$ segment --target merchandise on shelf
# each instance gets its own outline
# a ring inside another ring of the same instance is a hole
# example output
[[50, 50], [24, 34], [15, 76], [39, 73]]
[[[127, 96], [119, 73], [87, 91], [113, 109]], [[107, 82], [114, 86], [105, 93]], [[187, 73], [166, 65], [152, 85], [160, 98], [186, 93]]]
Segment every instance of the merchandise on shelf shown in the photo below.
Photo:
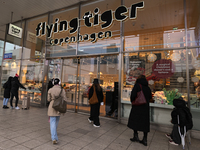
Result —
[[153, 98], [154, 99], [154, 103], [161, 104], [167, 104], [167, 98], [165, 96], [164, 91], [156, 91]]
[[170, 105], [173, 105], [173, 100], [178, 98], [182, 96], [182, 94], [178, 92], [178, 89], [173, 89], [168, 91], [164, 88], [163, 90], [165, 95], [167, 99], [167, 103]]

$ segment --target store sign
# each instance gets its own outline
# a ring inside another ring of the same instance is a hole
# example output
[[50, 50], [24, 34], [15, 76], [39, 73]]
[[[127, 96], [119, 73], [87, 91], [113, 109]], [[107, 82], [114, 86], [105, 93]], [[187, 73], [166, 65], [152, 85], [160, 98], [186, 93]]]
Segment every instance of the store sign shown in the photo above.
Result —
[[22, 31], [23, 29], [19, 27], [12, 24], [9, 24], [9, 27], [8, 34], [14, 36], [18, 38], [21, 38], [22, 36]]
[[112, 24], [114, 20], [121, 21], [123, 21], [129, 18], [130, 19], [136, 19], [137, 15], [137, 9], [142, 8], [144, 8], [144, 3], [143, 1], [135, 4], [131, 4], [130, 9], [123, 5], [119, 7], [114, 11], [112, 10], [108, 10], [100, 14], [98, 13], [100, 12], [99, 8], [95, 8], [93, 13], [90, 11], [85, 12], [84, 16], [81, 18], [73, 18], [73, 19], [69, 21], [65, 20], [59, 20], [59, 18], [55, 18], [55, 23], [53, 23], [49, 25], [45, 22], [42, 22], [37, 25], [36, 30], [36, 37], [42, 36], [47, 34], [47, 36], [50, 40], [50, 44], [53, 45], [61, 45], [65, 43], [72, 43], [86, 41], [96, 42], [98, 39], [111, 38], [112, 36], [112, 31], [107, 30], [106, 32], [101, 31], [98, 33], [86, 34], [82, 35], [78, 34], [77, 36], [72, 36], [70, 37], [68, 36], [64, 38], [56, 39], [51, 39], [53, 32], [54, 34], [64, 32], [69, 32], [69, 34], [73, 34], [77, 32], [80, 26], [79, 22], [84, 20], [84, 25], [89, 28], [92, 27], [97, 26], [101, 26], [101, 29], [105, 29], [111, 27]]
[[4, 59], [12, 59], [12, 53], [5, 53], [4, 55]]
[[175, 67], [171, 60], [163, 59], [161, 59], [157, 61], [153, 64], [152, 69], [154, 75], [155, 73], [155, 76], [159, 78], [164, 78], [162, 79], [170, 77], [173, 75], [175, 71]]
[[28, 31], [27, 34], [27, 41], [32, 42], [30, 43], [35, 43], [36, 45], [37, 38], [36, 40], [36, 35], [35, 34]]

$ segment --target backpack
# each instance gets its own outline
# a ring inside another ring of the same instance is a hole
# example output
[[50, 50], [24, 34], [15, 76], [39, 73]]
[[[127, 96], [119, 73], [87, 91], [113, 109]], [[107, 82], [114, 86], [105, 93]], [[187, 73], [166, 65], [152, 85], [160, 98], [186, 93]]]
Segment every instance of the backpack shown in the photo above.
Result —
[[61, 86], [61, 91], [59, 95], [57, 96], [59, 97], [55, 97], [54, 104], [53, 102], [52, 108], [56, 109], [55, 110], [60, 112], [61, 113], [66, 113], [66, 105], [67, 105], [66, 101], [63, 100], [61, 95], [62, 91], [62, 87]]

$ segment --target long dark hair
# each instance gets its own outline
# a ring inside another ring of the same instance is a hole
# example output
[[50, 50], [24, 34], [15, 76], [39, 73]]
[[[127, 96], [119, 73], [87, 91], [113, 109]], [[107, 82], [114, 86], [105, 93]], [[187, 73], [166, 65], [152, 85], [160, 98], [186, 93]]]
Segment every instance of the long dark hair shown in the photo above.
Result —
[[99, 83], [94, 83], [92, 84], [96, 87], [97, 91], [101, 91], [101, 87]]

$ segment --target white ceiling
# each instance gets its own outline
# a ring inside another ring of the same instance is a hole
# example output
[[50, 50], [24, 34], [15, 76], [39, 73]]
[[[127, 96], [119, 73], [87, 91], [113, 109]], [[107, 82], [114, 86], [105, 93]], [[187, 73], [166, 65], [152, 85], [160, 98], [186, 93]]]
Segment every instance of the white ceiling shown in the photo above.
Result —
[[1, 35], [3, 33], [5, 29], [5, 25], [11, 22], [11, 12], [13, 12], [12, 22], [15, 22], [21, 20], [22, 16], [24, 18], [28, 18], [42, 14], [47, 13], [47, 12], [71, 6], [80, 2], [81, 1], [90, 1], [88, 0], [0, 0], [0, 33]]

